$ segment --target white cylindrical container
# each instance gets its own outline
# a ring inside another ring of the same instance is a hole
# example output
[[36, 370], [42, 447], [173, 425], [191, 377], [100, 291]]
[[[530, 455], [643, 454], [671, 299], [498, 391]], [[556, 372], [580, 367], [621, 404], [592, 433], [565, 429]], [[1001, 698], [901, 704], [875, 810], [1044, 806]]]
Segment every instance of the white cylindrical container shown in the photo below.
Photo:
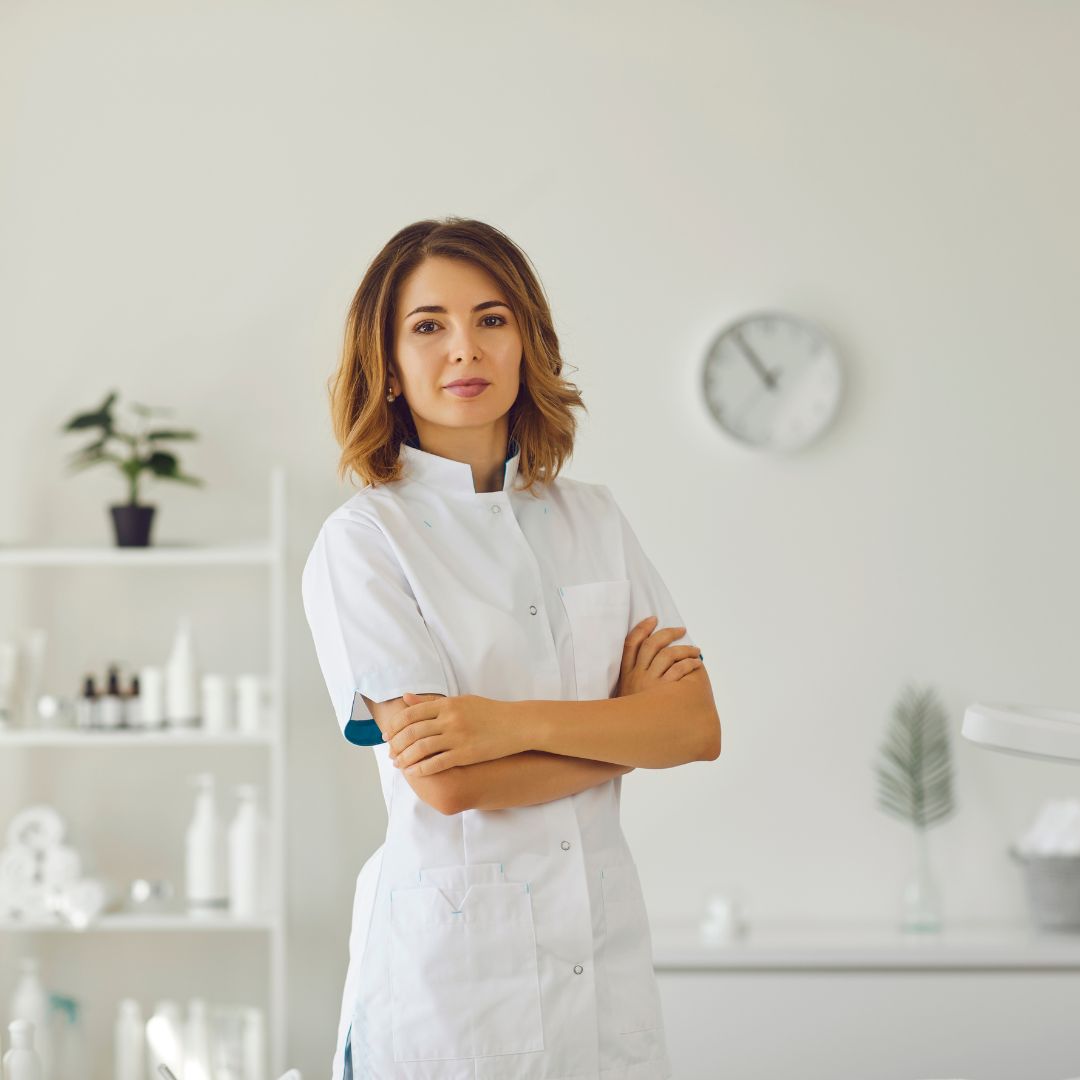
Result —
[[267, 1080], [266, 1045], [266, 1033], [263, 1013], [259, 1008], [249, 1007], [244, 1010], [243, 1037], [243, 1080]]
[[233, 703], [230, 682], [226, 676], [219, 674], [204, 674], [201, 681], [202, 691], [202, 727], [208, 733], [221, 733], [233, 730]]
[[148, 1080], [162, 1080], [157, 1066], [165, 1064], [179, 1080], [183, 1080], [184, 1056], [183, 1035], [180, 1008], [173, 1000], [163, 1000], [156, 1005], [155, 1010], [146, 1025]]
[[10, 1048], [3, 1056], [3, 1072], [4, 1080], [43, 1080], [44, 1073], [42, 1063], [34, 1049], [35, 1035], [35, 1025], [30, 1021], [23, 1019], [17, 1019], [8, 1024]]
[[236, 684], [237, 714], [237, 729], [247, 734], [256, 734], [265, 731], [264, 717], [266, 692], [264, 678], [256, 674], [245, 674], [237, 677]]
[[49, 998], [48, 993], [40, 977], [38, 959], [32, 956], [24, 956], [21, 960], [21, 973], [11, 998], [9, 1010], [9, 1024], [17, 1020], [28, 1020], [33, 1026], [33, 1044], [43, 1072], [48, 1069], [52, 1059], [49, 1037]]
[[190, 620], [187, 616], [180, 616], [173, 645], [165, 670], [165, 714], [168, 724], [187, 727], [196, 726], [199, 718], [199, 682], [196, 658]]
[[185, 880], [188, 911], [193, 916], [222, 913], [228, 908], [227, 880], [227, 858], [225, 834], [216, 806], [214, 776], [209, 773], [201, 773], [191, 778], [197, 789], [193, 815], [185, 836], [186, 876]]
[[267, 832], [265, 822], [259, 809], [257, 789], [254, 784], [240, 784], [236, 787], [237, 809], [228, 830], [229, 892], [230, 914], [236, 918], [254, 918], [264, 913], [267, 890], [266, 870], [267, 852]]
[[120, 1002], [114, 1030], [114, 1080], [145, 1080], [146, 1067], [145, 1062], [145, 1033], [141, 1009], [137, 999], [127, 998]]
[[163, 667], [145, 666], [139, 672], [139, 697], [138, 718], [139, 726], [150, 728], [163, 727], [166, 721], [165, 700], [165, 673]]
[[19, 716], [18, 684], [19, 664], [19, 645], [12, 641], [0, 641], [0, 730], [16, 726]]
[[210, 1041], [210, 1027], [206, 1003], [202, 998], [191, 998], [188, 1004], [188, 1012], [184, 1040], [184, 1070], [180, 1080], [210, 1080], [212, 1072]]

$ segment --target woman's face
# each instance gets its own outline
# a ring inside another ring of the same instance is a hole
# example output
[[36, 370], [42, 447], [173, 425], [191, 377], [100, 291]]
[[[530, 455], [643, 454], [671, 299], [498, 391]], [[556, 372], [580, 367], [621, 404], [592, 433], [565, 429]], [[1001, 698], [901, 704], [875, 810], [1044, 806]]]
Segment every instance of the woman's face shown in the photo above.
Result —
[[[491, 434], [504, 442], [508, 434], [507, 415], [519, 392], [523, 351], [520, 331], [505, 295], [488, 273], [470, 262], [441, 256], [428, 257], [400, 284], [394, 333], [394, 361], [390, 380], [395, 396], [403, 393], [423, 443], [439, 429], [488, 428]], [[486, 379], [487, 385], [474, 396], [458, 396], [446, 387], [461, 379]]]

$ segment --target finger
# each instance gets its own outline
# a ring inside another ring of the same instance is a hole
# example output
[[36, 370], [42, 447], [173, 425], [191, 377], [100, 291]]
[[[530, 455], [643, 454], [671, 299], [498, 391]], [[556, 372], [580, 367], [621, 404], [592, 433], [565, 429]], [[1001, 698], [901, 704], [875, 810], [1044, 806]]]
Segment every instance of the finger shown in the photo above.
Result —
[[424, 759], [406, 768], [405, 772], [410, 775], [420, 775], [427, 776], [454, 767], [455, 762], [451, 751], [446, 751]]
[[652, 626], [656, 621], [656, 616], [651, 616], [632, 627], [624, 640], [624, 654], [629, 653], [636, 655], [636, 651], [642, 642], [647, 639], [652, 630]]
[[669, 669], [669, 673], [675, 672], [674, 679], [676, 680], [684, 676], [701, 667], [704, 667], [703, 662], [695, 657], [678, 661]]
[[695, 658], [689, 658], [671, 665], [661, 677], [661, 680], [673, 682], [677, 681], [699, 667], [704, 667], [703, 662]]
[[664, 628], [653, 633], [641, 646], [639, 653], [639, 665], [651, 670], [651, 665], [656, 655], [672, 641], [684, 635], [686, 627], [676, 627], [674, 628]]
[[394, 762], [397, 768], [404, 769], [428, 756], [448, 748], [444, 740], [438, 734], [431, 734], [415, 740], [401, 750], [396, 756]]
[[400, 711], [390, 723], [387, 734], [387, 742], [410, 725], [425, 719], [432, 719], [438, 716], [439, 711], [446, 699], [438, 696], [435, 700], [424, 700], [408, 706]]
[[636, 624], [629, 632], [627, 636], [628, 640], [635, 636], [640, 638], [648, 635], [650, 624], [654, 624], [658, 621], [656, 616], [649, 616]]
[[410, 745], [423, 738], [433, 736], [439, 733], [435, 728], [432, 720], [418, 720], [409, 724], [398, 732], [389, 743], [391, 758], [398, 757], [408, 749]]
[[667, 671], [674, 665], [685, 659], [696, 659], [700, 656], [698, 646], [669, 646], [662, 650], [653, 660], [648, 669], [652, 674], [661, 675]]
[[625, 637], [620, 666], [620, 679], [627, 676], [637, 666], [640, 644], [647, 639], [653, 625], [656, 621], [656, 616], [651, 616], [637, 623]]

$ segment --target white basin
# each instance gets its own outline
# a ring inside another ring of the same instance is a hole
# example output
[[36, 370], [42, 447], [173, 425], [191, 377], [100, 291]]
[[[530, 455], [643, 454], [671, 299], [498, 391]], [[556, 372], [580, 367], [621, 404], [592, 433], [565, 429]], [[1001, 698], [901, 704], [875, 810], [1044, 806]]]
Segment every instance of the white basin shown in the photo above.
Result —
[[1026, 705], [974, 703], [966, 709], [961, 730], [962, 736], [972, 742], [1001, 752], [1037, 759], [1080, 762], [1080, 712]]

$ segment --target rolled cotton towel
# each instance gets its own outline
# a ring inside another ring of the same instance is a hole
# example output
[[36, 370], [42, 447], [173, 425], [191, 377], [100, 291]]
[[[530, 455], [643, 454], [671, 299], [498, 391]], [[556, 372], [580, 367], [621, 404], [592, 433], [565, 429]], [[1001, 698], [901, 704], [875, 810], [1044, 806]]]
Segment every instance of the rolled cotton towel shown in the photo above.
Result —
[[8, 825], [7, 840], [9, 844], [26, 846], [36, 851], [43, 851], [51, 847], [61, 844], [65, 833], [65, 824], [60, 814], [53, 807], [42, 804], [28, 807], [17, 813]]
[[95, 921], [104, 911], [111, 898], [111, 889], [107, 883], [97, 878], [83, 878], [66, 889], [66, 904], [60, 909], [59, 914], [75, 927], [82, 928]]
[[1020, 852], [1025, 855], [1037, 855], [1080, 854], [1080, 800], [1071, 798], [1062, 800], [1047, 800], [1043, 805], [1034, 824], [1024, 835], [1017, 845]]
[[38, 857], [35, 852], [20, 845], [14, 845], [0, 851], [0, 918], [7, 920], [23, 920], [33, 911], [36, 894], [40, 893], [41, 888], [38, 878]]
[[47, 886], [70, 886], [81, 878], [83, 872], [81, 855], [74, 848], [61, 844], [44, 850], [41, 857], [41, 875], [43, 883]]

